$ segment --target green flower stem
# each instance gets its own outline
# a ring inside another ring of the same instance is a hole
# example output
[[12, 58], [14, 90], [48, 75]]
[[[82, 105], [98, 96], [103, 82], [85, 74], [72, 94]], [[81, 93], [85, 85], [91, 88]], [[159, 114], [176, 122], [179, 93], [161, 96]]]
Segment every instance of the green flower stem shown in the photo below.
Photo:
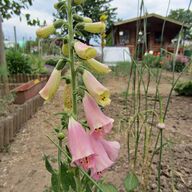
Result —
[[59, 147], [58, 150], [58, 178], [59, 188], [59, 192], [62, 192], [62, 188], [61, 177], [61, 152], [60, 148], [63, 148], [62, 147], [62, 141], [63, 140], [59, 139], [59, 143], [60, 149]]
[[76, 76], [74, 64], [74, 55], [73, 48], [74, 36], [73, 23], [72, 6], [72, 0], [68, 0], [67, 12], [68, 18], [68, 30], [69, 40], [68, 44], [69, 48], [69, 58], [70, 62], [71, 76], [71, 81], [73, 93], [72, 98], [73, 115], [76, 117], [77, 115], [77, 103], [76, 86]]
[[[158, 173], [158, 192], [161, 192], [161, 177], [160, 179], [161, 175], [161, 168], [162, 158], [163, 142], [163, 129], [160, 129], [160, 145], [159, 158]], [[163, 114], [162, 103], [162, 99], [159, 95], [159, 99], [160, 115], [160, 123], [161, 123], [165, 122], [163, 120]]]
[[162, 156], [163, 142], [163, 129], [160, 129], [160, 145], [159, 158], [158, 173], [158, 192], [161, 192], [161, 188], [160, 190], [161, 184], [161, 178], [160, 180], [161, 174], [161, 168]]

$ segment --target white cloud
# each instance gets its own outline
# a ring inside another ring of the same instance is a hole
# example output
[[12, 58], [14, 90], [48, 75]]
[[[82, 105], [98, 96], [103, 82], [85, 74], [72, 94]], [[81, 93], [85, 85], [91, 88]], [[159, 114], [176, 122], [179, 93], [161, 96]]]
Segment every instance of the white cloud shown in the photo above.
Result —
[[[6, 22], [6, 19], [3, 25], [5, 36], [6, 37], [13, 40], [14, 35], [13, 34], [13, 26], [17, 26], [17, 31], [18, 39], [21, 40], [24, 36], [26, 40], [30, 38], [30, 37], [35, 38], [35, 31], [37, 27], [32, 27], [27, 25], [24, 18], [22, 22], [16, 16]], [[24, 10], [23, 13], [29, 13], [31, 14], [31, 18], [39, 18], [41, 21], [46, 20], [49, 24], [53, 19], [52, 15], [54, 11], [53, 4], [57, 2], [57, 0], [34, 0], [34, 5], [27, 10]], [[117, 13], [118, 11], [118, 18], [125, 19], [138, 16], [137, 15], [137, 9], [138, 5], [136, 0], [114, 0], [110, 3], [112, 7], [116, 7], [118, 8]], [[168, 0], [145, 0], [145, 6], [146, 10], [150, 13], [155, 13], [163, 15], [165, 15], [168, 4]], [[183, 8], [187, 9], [189, 2], [189, 0], [171, 0], [170, 9], [174, 9]]]

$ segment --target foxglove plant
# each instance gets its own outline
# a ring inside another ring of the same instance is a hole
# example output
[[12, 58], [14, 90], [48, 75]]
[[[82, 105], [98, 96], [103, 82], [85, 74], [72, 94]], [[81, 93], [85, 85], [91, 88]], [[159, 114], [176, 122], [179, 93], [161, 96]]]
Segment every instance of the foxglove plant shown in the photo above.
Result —
[[[104, 34], [106, 27], [104, 20], [108, 17], [104, 16], [97, 22], [93, 23], [91, 18], [83, 17], [74, 13], [74, 6], [80, 6], [85, 0], [67, 0], [65, 1], [60, 1], [53, 6], [60, 12], [65, 10], [67, 13], [67, 21], [59, 20], [48, 26], [37, 30], [37, 36], [40, 38], [46, 38], [55, 33], [58, 28], [68, 28], [68, 35], [62, 38], [63, 44], [61, 49], [63, 56], [59, 61], [52, 73], [45, 87], [40, 91], [40, 95], [46, 100], [51, 100], [54, 96], [59, 86], [61, 80], [65, 78], [66, 82], [64, 89], [64, 110], [62, 113], [62, 127], [58, 129], [55, 129], [58, 139], [58, 143], [49, 138], [58, 148], [58, 170], [53, 169], [47, 157], [45, 157], [46, 167], [52, 175], [52, 183], [51, 190], [60, 192], [65, 191], [85, 192], [92, 191], [104, 191], [101, 183], [100, 182], [102, 175], [108, 168], [112, 166], [118, 157], [118, 153], [121, 145], [115, 141], [108, 141], [104, 138], [112, 129], [114, 120], [103, 113], [99, 106], [100, 104], [103, 108], [111, 103], [109, 90], [100, 83], [88, 70], [91, 69], [97, 73], [104, 74], [108, 73], [111, 71], [107, 65], [105, 65], [94, 59], [97, 53], [94, 48], [80, 41], [75, 39], [76, 35], [81, 34], [82, 31], [93, 33]], [[83, 99], [83, 106], [86, 118], [86, 123], [83, 124], [77, 112], [77, 99], [80, 95], [79, 91], [80, 87], [77, 81], [77, 77], [82, 79], [85, 86], [82, 90], [86, 90]], [[62, 77], [61, 72], [66, 65], [69, 65], [70, 76], [66, 76]], [[108, 186], [116, 191], [118, 191], [110, 185]], [[67, 137], [64, 136], [67, 131]], [[67, 140], [67, 143], [63, 141]], [[81, 72], [83, 68], [83, 73]]]

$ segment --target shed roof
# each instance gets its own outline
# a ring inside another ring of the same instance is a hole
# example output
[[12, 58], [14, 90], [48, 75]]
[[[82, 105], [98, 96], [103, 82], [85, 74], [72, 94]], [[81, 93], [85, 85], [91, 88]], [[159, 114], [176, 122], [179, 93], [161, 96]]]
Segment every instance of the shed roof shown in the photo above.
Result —
[[170, 22], [174, 24], [182, 26], [182, 25], [185, 27], [189, 27], [189, 26], [185, 24], [183, 25], [183, 23], [170, 18], [166, 17], [153, 13], [149, 14], [148, 14], [144, 16], [132, 18], [133, 19], [129, 19], [122, 21], [116, 22], [115, 21], [114, 26], [118, 26], [121, 25], [126, 24], [137, 21], [138, 20], [147, 19], [153, 17], [163, 20], [168, 21], [166, 22]]

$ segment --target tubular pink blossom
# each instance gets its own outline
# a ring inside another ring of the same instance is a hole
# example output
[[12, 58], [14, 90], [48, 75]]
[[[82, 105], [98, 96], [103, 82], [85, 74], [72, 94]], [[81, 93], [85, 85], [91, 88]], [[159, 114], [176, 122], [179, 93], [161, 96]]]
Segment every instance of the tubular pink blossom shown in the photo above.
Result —
[[97, 103], [104, 107], [104, 106], [109, 105], [111, 101], [109, 97], [110, 97], [110, 95], [109, 90], [105, 87], [98, 81], [97, 80], [89, 71], [85, 70], [84, 69], [83, 77], [83, 81], [86, 87], [86, 88], [90, 94], [95, 99]]
[[59, 87], [59, 86], [61, 79], [61, 70], [58, 70], [55, 68], [52, 73], [48, 81], [43, 89], [42, 90], [41, 89], [39, 93], [43, 99], [47, 100], [51, 100], [54, 96], [56, 92]]
[[91, 133], [96, 136], [102, 136], [107, 133], [109, 133], [112, 128], [114, 120], [113, 119], [106, 116], [101, 110], [93, 98], [86, 92], [85, 91], [85, 95], [83, 99], [83, 105], [86, 118], [88, 124], [91, 129]]
[[85, 169], [93, 168], [94, 166], [94, 156], [95, 154], [93, 149], [91, 145], [90, 137], [85, 131], [81, 124], [73, 119], [73, 117], [70, 117], [68, 127], [68, 139], [69, 149], [71, 153], [72, 157], [72, 163], [74, 163], [78, 165], [78, 166], [82, 166]]
[[120, 148], [120, 146], [119, 142], [115, 141], [108, 141], [104, 139], [100, 139], [101, 142], [106, 152], [109, 157], [110, 160], [112, 161], [116, 161], [116, 160], [118, 157], [119, 152]]
[[91, 137], [91, 141], [94, 151], [96, 155], [95, 156], [95, 166], [92, 170], [91, 174], [94, 179], [98, 180], [101, 176], [103, 171], [104, 171], [108, 168], [113, 165], [114, 162], [110, 160], [102, 144], [99, 139], [97, 139], [93, 137]]

